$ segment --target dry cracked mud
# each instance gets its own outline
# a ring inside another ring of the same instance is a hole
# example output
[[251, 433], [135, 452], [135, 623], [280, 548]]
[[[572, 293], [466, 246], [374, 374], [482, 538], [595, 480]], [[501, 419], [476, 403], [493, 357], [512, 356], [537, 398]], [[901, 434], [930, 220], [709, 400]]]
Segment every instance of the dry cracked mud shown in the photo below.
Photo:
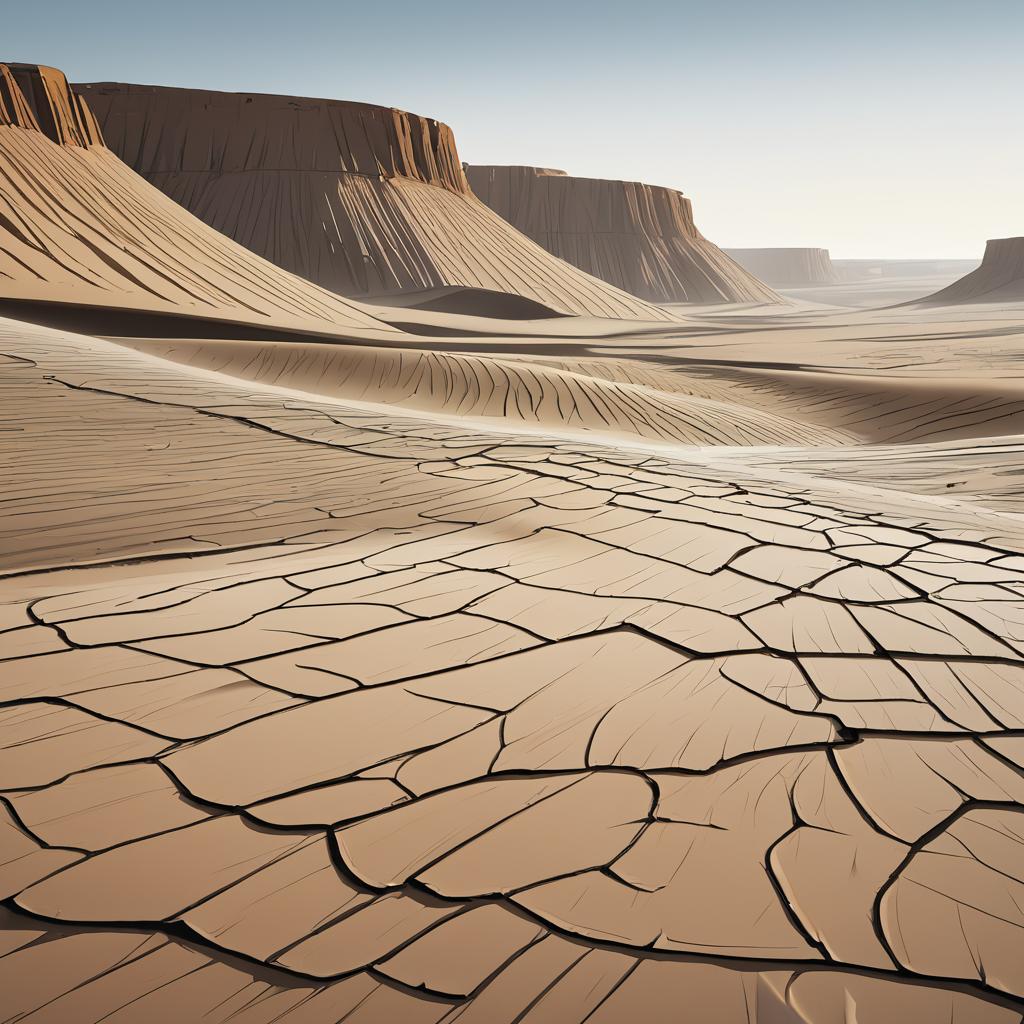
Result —
[[1, 330], [12, 487], [5, 499], [0, 656], [0, 888], [6, 914], [0, 970], [6, 1022], [87, 1020], [589, 1022], [704, 1020], [782, 1022], [917, 1020], [1019, 1022], [1024, 991], [1024, 544], [1017, 516], [891, 490], [852, 490], [842, 481], [765, 473], [733, 451], [518, 432], [256, 383], [81, 336], [5, 321]]

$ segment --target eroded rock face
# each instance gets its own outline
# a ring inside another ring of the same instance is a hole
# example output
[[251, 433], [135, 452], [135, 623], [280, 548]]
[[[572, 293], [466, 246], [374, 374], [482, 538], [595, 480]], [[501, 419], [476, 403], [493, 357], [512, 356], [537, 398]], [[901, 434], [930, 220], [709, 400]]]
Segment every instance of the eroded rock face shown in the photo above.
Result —
[[836, 283], [840, 278], [833, 266], [828, 249], [820, 248], [730, 248], [725, 251], [742, 266], [762, 280], [775, 287], [802, 287], [810, 285]]
[[406, 178], [467, 195], [469, 191], [450, 128], [441, 122], [400, 110], [367, 104], [260, 94], [231, 93], [116, 83], [75, 85], [110, 130], [109, 144], [131, 167], [148, 176], [161, 174], [232, 173], [247, 171], [350, 173], [381, 179]]
[[629, 292], [655, 302], [763, 302], [777, 299], [773, 292], [700, 234], [694, 223], [690, 200], [675, 190], [640, 183], [568, 176], [559, 170], [521, 166], [466, 165], [467, 176], [475, 194], [508, 222], [558, 257]]
[[107, 148], [87, 102], [71, 90], [62, 72], [38, 65], [0, 64], [0, 300], [81, 306], [108, 311], [107, 316], [149, 314], [185, 316], [317, 333], [378, 336], [398, 334], [359, 308], [284, 272], [205, 226], [136, 175]]
[[438, 121], [390, 108], [333, 100], [101, 83], [75, 86], [96, 112], [110, 146], [128, 165], [208, 224], [280, 266], [343, 295], [364, 296], [461, 286], [523, 296], [560, 313], [663, 320], [666, 313], [559, 263], [476, 200], [468, 188], [451, 129]]
[[985, 303], [1010, 302], [1024, 299], [1024, 236], [988, 240], [981, 266], [944, 289], [920, 301], [927, 304], [950, 305], [964, 303]]
[[71, 90], [64, 74], [56, 69], [40, 65], [8, 63], [0, 65], [0, 124], [41, 131], [49, 139], [62, 145], [85, 147], [104, 144], [101, 133], [89, 106]]

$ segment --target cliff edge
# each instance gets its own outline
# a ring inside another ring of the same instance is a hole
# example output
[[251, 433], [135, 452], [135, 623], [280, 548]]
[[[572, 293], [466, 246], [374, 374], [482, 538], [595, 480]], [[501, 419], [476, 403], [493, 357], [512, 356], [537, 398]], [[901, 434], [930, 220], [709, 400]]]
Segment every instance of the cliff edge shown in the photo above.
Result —
[[634, 182], [574, 177], [562, 171], [536, 167], [470, 165], [465, 169], [472, 191], [496, 213], [553, 254], [588, 273], [647, 300], [660, 303], [773, 302], [779, 297], [696, 230], [690, 200], [675, 190]]
[[40, 65], [8, 63], [0, 65], [0, 125], [35, 130], [59, 145], [84, 147], [104, 145], [100, 129], [88, 105], [70, 89], [63, 73], [54, 68]]
[[45, 66], [0, 63], [0, 297], [5, 313], [31, 319], [50, 307], [88, 307], [108, 324], [125, 313], [185, 316], [318, 334], [373, 338], [399, 334], [365, 310], [283, 271], [207, 227], [129, 169], [107, 147], [87, 102], [71, 90], [62, 72]]
[[424, 291], [457, 286], [523, 296], [556, 312], [620, 318], [665, 319], [668, 314], [556, 260], [476, 200], [468, 186], [451, 129], [436, 120], [390, 108], [343, 101], [260, 94], [229, 93], [112, 83], [75, 86], [95, 112], [110, 147], [139, 174], [215, 229], [285, 269], [345, 296], [364, 297]]

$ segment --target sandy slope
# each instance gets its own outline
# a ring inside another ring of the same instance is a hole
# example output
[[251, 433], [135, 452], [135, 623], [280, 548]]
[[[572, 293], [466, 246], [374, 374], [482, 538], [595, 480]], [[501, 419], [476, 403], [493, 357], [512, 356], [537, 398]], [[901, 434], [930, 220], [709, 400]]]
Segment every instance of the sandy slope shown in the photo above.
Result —
[[[8, 124], [0, 127], [0, 299], [32, 300], [220, 320], [272, 328], [373, 338], [396, 333], [357, 306], [284, 272], [213, 231], [138, 177], [95, 138], [73, 138], [61, 119], [58, 105], [43, 103], [54, 127], [49, 135], [35, 122], [19, 123], [14, 115], [29, 104], [24, 96], [4, 102]], [[72, 102], [62, 75], [50, 69], [51, 95]]]
[[428, 290], [455, 285], [519, 295], [563, 313], [665, 320], [667, 313], [555, 259], [479, 202], [468, 189], [451, 129], [437, 121], [394, 109], [341, 101], [100, 83], [75, 87], [94, 109], [109, 145], [133, 169], [209, 225], [284, 268], [343, 295], [358, 296]]
[[641, 183], [570, 176], [559, 170], [518, 166], [467, 165], [467, 178], [475, 194], [502, 218], [562, 260], [631, 293], [657, 303], [768, 303], [780, 301], [778, 296], [699, 232], [694, 223], [691, 201], [676, 190]]
[[392, 404], [399, 408], [452, 416], [490, 419], [494, 425], [530, 425], [543, 428], [589, 431], [602, 435], [623, 434], [676, 443], [752, 445], [794, 443], [813, 445], [852, 439], [843, 432], [700, 395], [688, 394], [677, 387], [670, 392], [626, 381], [613, 381], [591, 374], [524, 361], [407, 349], [276, 343], [178, 341], [139, 343], [143, 350], [189, 365], [211, 369], [241, 378], [350, 400]]
[[922, 301], [929, 304], [948, 305], [967, 303], [989, 303], [1018, 302], [1024, 300], [1024, 236], [989, 240], [980, 267]]

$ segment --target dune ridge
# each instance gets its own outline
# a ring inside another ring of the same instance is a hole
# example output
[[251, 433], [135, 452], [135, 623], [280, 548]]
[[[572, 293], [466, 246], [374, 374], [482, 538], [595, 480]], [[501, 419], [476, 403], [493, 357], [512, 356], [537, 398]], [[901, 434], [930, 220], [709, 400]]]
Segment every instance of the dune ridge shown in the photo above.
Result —
[[131, 342], [129, 347], [183, 364], [253, 381], [343, 400], [382, 403], [404, 409], [449, 416], [491, 419], [504, 425], [519, 424], [554, 430], [582, 430], [691, 445], [844, 444], [852, 440], [850, 433], [817, 424], [804, 424], [799, 418], [679, 390], [671, 392], [624, 380], [614, 380], [530, 361], [463, 354], [365, 346], [176, 340]]
[[556, 260], [478, 201], [469, 190], [451, 129], [437, 121], [394, 109], [353, 102], [257, 94], [227, 93], [112, 83], [75, 85], [93, 108], [111, 148], [138, 173], [212, 227], [283, 268], [343, 295], [359, 297], [460, 286], [521, 295], [561, 313], [650, 320], [670, 320], [670, 314]]
[[591, 274], [650, 301], [666, 303], [686, 302], [705, 303], [779, 301], [775, 294], [699, 233], [694, 223], [690, 200], [675, 190], [634, 182], [574, 177], [558, 170], [520, 166], [467, 165], [467, 176], [474, 193], [503, 218], [558, 257]]

